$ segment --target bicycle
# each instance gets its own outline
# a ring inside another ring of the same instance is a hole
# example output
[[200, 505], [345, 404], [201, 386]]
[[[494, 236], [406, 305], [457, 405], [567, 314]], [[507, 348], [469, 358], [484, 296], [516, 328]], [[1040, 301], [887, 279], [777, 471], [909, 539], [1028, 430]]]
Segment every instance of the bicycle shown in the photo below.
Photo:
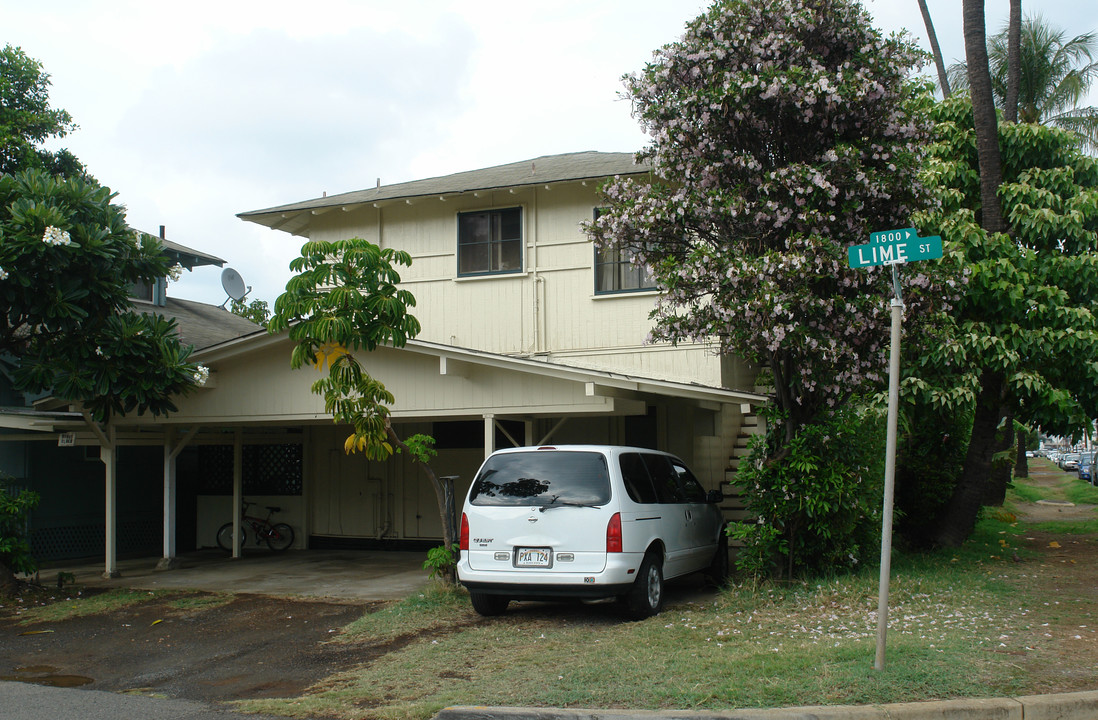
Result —
[[[256, 504], [245, 501], [241, 512], [240, 539], [240, 547], [242, 551], [245, 546], [249, 535], [249, 528], [257, 546], [264, 541], [272, 551], [283, 551], [292, 546], [295, 538], [294, 530], [288, 523], [270, 523], [272, 514], [282, 511], [280, 507], [272, 506], [266, 506], [268, 513], [266, 518], [247, 515], [248, 508]], [[218, 546], [223, 550], [230, 551], [232, 547], [233, 523], [229, 522], [220, 527], [216, 537]]]

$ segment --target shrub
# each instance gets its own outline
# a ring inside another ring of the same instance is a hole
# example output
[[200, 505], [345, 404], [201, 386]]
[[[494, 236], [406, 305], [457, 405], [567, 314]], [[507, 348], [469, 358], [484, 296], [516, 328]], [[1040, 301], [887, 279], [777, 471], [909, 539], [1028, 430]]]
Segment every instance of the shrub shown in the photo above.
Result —
[[26, 538], [27, 523], [30, 511], [37, 506], [40, 498], [37, 493], [26, 489], [17, 489], [12, 478], [8, 476], [0, 475], [0, 585], [4, 584], [4, 575], [8, 575], [9, 581], [11, 573], [31, 574], [38, 568], [32, 556], [29, 543]]
[[729, 534], [743, 542], [736, 564], [741, 573], [758, 577], [777, 571], [789, 577], [799, 573], [822, 574], [850, 568], [871, 558], [879, 548], [885, 436], [883, 418], [864, 406], [851, 403], [800, 428], [788, 446], [789, 452], [778, 456], [773, 450], [784, 440], [783, 419], [775, 408], [767, 409], [767, 434], [754, 440], [749, 457], [738, 473], [748, 509], [756, 522], [730, 524]]

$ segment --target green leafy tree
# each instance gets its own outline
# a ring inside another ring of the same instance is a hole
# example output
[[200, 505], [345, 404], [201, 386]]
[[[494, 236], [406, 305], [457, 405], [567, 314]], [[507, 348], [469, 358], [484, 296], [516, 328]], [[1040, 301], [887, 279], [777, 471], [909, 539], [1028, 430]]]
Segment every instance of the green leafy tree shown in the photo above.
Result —
[[[286, 284], [286, 291], [277, 298], [267, 329], [272, 334], [286, 332], [295, 345], [291, 357], [291, 367], [315, 366], [322, 371], [327, 364], [328, 373], [313, 383], [311, 390], [325, 399], [325, 410], [333, 416], [334, 422], [352, 428], [344, 446], [347, 453], [362, 452], [371, 460], [385, 460], [395, 452], [406, 452], [417, 461], [435, 490], [443, 529], [443, 552], [453, 547], [455, 536], [451, 512], [454, 490], [451, 482], [440, 479], [429, 465], [434, 456], [433, 439], [420, 434], [402, 440], [391, 427], [389, 406], [396, 400], [380, 381], [370, 375], [356, 353], [374, 351], [380, 346], [402, 347], [419, 333], [420, 323], [408, 310], [416, 305], [412, 293], [397, 287], [400, 277], [397, 267], [411, 265], [411, 256], [406, 252], [380, 247], [360, 238], [331, 242], [309, 242], [302, 246], [301, 255], [290, 263], [290, 269], [297, 274]], [[452, 583], [453, 569], [434, 552], [428, 562]]]
[[[1065, 30], [1053, 28], [1041, 15], [1026, 15], [1021, 22], [1018, 56], [1017, 122], [1048, 124], [1072, 131], [1087, 150], [1098, 150], [1098, 108], [1082, 105], [1098, 77], [1098, 33], [1091, 31], [1070, 38]], [[991, 86], [996, 107], [1005, 109], [1010, 107], [1008, 100], [1010, 61], [1009, 28], [1005, 28], [987, 41]], [[950, 77], [956, 90], [964, 90], [970, 87], [965, 63], [950, 67]]]
[[971, 106], [966, 98], [955, 96], [934, 108], [935, 138], [927, 163], [925, 179], [940, 198], [940, 206], [915, 217], [918, 227], [943, 235], [950, 261], [969, 275], [965, 295], [949, 319], [949, 339], [927, 348], [914, 371], [921, 377], [908, 383], [929, 402], [952, 411], [972, 407], [972, 432], [962, 472], [933, 536], [937, 544], [957, 546], [971, 533], [981, 505], [1001, 499], [1009, 473], [996, 472], [996, 463], [1013, 460], [1014, 428], [1011, 419], [1061, 435], [1077, 434], [1098, 411], [1098, 197], [1098, 161], [1081, 153], [1072, 132], [1033, 124], [1001, 124], [998, 129], [1003, 181], [997, 192], [1008, 232], [991, 232], [981, 225], [980, 162]]
[[65, 178], [34, 170], [0, 176], [0, 302], [5, 311], [0, 316], [0, 358], [10, 365], [17, 389], [32, 392], [49, 391], [60, 398], [79, 402], [99, 420], [106, 420], [111, 413], [146, 412], [157, 414], [175, 410], [172, 396], [192, 390], [198, 367], [188, 362], [191, 349], [180, 344], [173, 320], [133, 311], [128, 289], [134, 281], [150, 282], [169, 273], [169, 264], [157, 239], [128, 229], [122, 208], [111, 203], [112, 191], [80, 178]]
[[67, 150], [52, 152], [42, 149], [41, 144], [49, 138], [62, 138], [77, 127], [67, 111], [49, 107], [49, 74], [42, 71], [41, 63], [29, 57], [18, 47], [7, 45], [0, 51], [0, 175], [38, 167], [54, 175], [83, 176], [85, 172], [83, 165]]
[[244, 318], [248, 319], [257, 324], [265, 326], [271, 315], [268, 303], [264, 300], [257, 299], [247, 303], [233, 299], [230, 303], [230, 311], [234, 314]]
[[26, 530], [29, 514], [37, 506], [40, 497], [29, 489], [16, 489], [11, 478], [0, 473], [0, 597], [9, 594], [16, 586], [15, 573], [29, 574], [36, 570], [37, 566], [31, 554], [30, 546], [26, 538]]

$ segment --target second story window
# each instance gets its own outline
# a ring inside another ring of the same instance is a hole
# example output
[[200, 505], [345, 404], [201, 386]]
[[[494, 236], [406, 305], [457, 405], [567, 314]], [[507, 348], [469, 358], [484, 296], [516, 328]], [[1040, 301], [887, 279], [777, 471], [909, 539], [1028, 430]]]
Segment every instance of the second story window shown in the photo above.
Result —
[[[595, 248], [594, 264], [595, 274], [595, 294], [604, 294], [656, 289], [656, 283], [645, 267], [632, 262], [623, 250], [614, 248]], [[599, 209], [595, 210], [595, 219], [599, 217]]]
[[131, 283], [129, 295], [130, 298], [147, 302], [152, 302], [154, 299], [154, 285], [144, 280], [137, 280]]
[[522, 208], [517, 207], [500, 210], [458, 213], [458, 276], [499, 273], [518, 272], [522, 270]]

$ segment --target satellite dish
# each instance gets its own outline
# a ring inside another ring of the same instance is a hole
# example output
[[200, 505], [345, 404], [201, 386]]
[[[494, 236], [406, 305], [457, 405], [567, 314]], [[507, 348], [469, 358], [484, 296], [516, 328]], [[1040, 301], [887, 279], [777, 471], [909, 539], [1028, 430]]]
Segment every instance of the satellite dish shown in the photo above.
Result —
[[[252, 288], [246, 287], [241, 275], [235, 270], [231, 268], [226, 268], [222, 271], [221, 278], [221, 282], [224, 290], [228, 296], [225, 302], [231, 299], [241, 303]], [[222, 303], [222, 308], [225, 304], [226, 303]]]

